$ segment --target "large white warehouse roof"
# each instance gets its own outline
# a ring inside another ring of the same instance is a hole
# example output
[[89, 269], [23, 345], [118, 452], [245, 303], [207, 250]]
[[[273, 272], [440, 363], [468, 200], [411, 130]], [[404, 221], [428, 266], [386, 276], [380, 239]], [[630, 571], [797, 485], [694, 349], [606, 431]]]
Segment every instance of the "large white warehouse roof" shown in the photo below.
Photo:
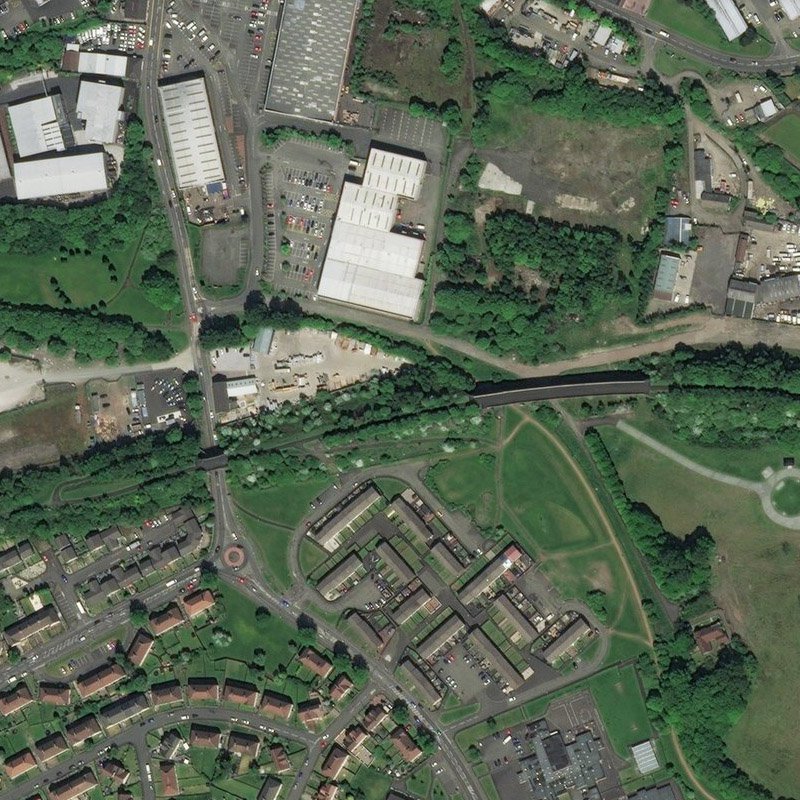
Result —
[[318, 290], [318, 295], [337, 301], [360, 306], [407, 318], [414, 318], [418, 312], [424, 281], [416, 277], [425, 240], [417, 236], [391, 232], [397, 217], [398, 195], [417, 198], [420, 193], [426, 165], [424, 160], [374, 148], [370, 151], [362, 184], [348, 182], [344, 184]]
[[103, 191], [107, 189], [104, 151], [72, 155], [54, 156], [17, 162], [14, 166], [14, 175], [17, 198], [22, 200]]
[[738, 8], [733, 0], [706, 0], [707, 5], [711, 8], [715, 15], [717, 21], [722, 28], [727, 39], [731, 41], [742, 35], [747, 29], [747, 24]]
[[[77, 115], [79, 119], [85, 121], [85, 128], [82, 134], [82, 144], [103, 144], [115, 142], [121, 114], [120, 109], [123, 101], [124, 87], [109, 83], [82, 79], [77, 100]], [[80, 135], [76, 133], [76, 140]]]
[[414, 199], [418, 199], [426, 169], [426, 161], [417, 158], [399, 154], [373, 147], [370, 151], [363, 181], [365, 186], [382, 191]]
[[787, 17], [793, 21], [800, 16], [800, 0], [779, 0], [780, 5]]
[[165, 122], [179, 189], [204, 186], [224, 180], [224, 174], [204, 77], [194, 77], [159, 86]]
[[64, 150], [65, 146], [59, 122], [60, 97], [56, 95], [37, 98], [9, 105], [8, 110], [19, 156], [23, 158], [43, 152]]
[[128, 60], [128, 56], [97, 52], [80, 52], [78, 59], [78, 72], [83, 73], [88, 73], [112, 77], [123, 78], [126, 76]]

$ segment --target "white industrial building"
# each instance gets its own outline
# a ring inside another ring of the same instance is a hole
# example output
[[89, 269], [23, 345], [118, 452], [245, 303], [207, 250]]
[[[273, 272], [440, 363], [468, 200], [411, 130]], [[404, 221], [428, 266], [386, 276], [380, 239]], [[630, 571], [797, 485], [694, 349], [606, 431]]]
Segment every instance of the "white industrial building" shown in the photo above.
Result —
[[800, 0], [779, 0], [780, 6], [788, 19], [793, 21], [800, 16]]
[[258, 394], [258, 387], [255, 377], [243, 377], [245, 378], [233, 379], [226, 381], [226, 391], [229, 399], [239, 399], [254, 396]]
[[717, 21], [729, 41], [733, 41], [743, 34], [747, 29], [747, 25], [734, 0], [706, 0], [707, 4], [714, 13]]
[[101, 149], [93, 152], [56, 156], [51, 156], [14, 163], [14, 177], [17, 198], [21, 200], [35, 199], [103, 191], [107, 190], [107, 181], [105, 165], [105, 154]]
[[60, 151], [66, 149], [59, 120], [63, 115], [60, 95], [51, 95], [31, 99], [8, 105], [8, 112], [18, 155], [22, 158], [50, 151]]
[[407, 318], [415, 318], [425, 282], [417, 277], [424, 241], [420, 236], [392, 231], [397, 218], [399, 196], [418, 199], [425, 173], [426, 161], [372, 147], [369, 155], [362, 183], [346, 182], [343, 187], [318, 290], [318, 296]]
[[96, 52], [80, 52], [78, 58], [78, 64], [77, 71], [80, 73], [86, 73], [119, 78], [125, 78], [127, 72], [128, 62], [128, 57], [124, 55]]
[[159, 86], [163, 114], [179, 189], [199, 187], [224, 181], [224, 174], [207, 91], [204, 77], [196, 76], [181, 80], [164, 83]]
[[124, 92], [123, 86], [103, 81], [85, 79], [81, 79], [76, 108], [78, 119], [84, 123], [84, 129], [75, 132], [76, 141], [80, 144], [107, 144], [116, 142], [120, 122], [123, 116], [122, 107]]

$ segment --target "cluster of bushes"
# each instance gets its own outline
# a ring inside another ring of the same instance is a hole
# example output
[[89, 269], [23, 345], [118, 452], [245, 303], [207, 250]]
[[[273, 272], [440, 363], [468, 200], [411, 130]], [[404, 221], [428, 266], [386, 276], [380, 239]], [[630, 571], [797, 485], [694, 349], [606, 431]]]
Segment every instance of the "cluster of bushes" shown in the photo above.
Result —
[[665, 530], [657, 516], [644, 504], [633, 502], [628, 496], [618, 475], [612, 459], [596, 429], [590, 429], [585, 435], [585, 442], [610, 492], [616, 508], [638, 549], [646, 557], [656, 583], [665, 596], [675, 602], [681, 603], [691, 600], [708, 591], [711, 575], [711, 560], [714, 550], [714, 542], [709, 532], [703, 528], [699, 528], [682, 540]]
[[290, 126], [278, 126], [263, 130], [261, 136], [262, 143], [265, 147], [272, 148], [283, 142], [299, 140], [320, 144], [331, 149], [340, 150], [352, 155], [354, 151], [354, 146], [352, 142], [343, 138], [339, 132], [333, 129], [317, 132], [309, 131]]

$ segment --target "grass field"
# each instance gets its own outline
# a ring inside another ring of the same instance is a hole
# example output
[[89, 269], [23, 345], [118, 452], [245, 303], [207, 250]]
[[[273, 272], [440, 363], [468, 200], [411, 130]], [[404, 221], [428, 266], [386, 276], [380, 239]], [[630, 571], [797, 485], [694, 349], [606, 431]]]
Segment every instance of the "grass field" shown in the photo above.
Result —
[[796, 162], [800, 164], [800, 114], [790, 113], [785, 115], [767, 127], [765, 135], [767, 139], [782, 148], [789, 157]]
[[108, 267], [101, 262], [101, 254], [75, 255], [62, 262], [57, 254], [48, 253], [32, 256], [4, 255], [0, 257], [0, 294], [6, 302], [42, 304], [58, 307], [64, 306], [51, 283], [52, 276], [56, 278], [60, 287], [72, 301], [72, 307], [86, 307], [104, 300], [107, 312], [129, 315], [143, 324], [154, 327], [172, 327], [177, 320], [148, 301], [139, 284], [142, 274], [149, 267], [149, 262], [137, 256], [135, 244], [124, 251], [107, 254], [116, 267], [117, 283], [112, 283]]
[[287, 624], [280, 618], [273, 616], [256, 621], [255, 614], [257, 607], [249, 597], [221, 582], [218, 592], [227, 612], [221, 625], [232, 633], [232, 642], [230, 646], [218, 651], [221, 657], [249, 663], [252, 659], [254, 650], [260, 648], [266, 651], [265, 669], [269, 672], [274, 671], [278, 664], [287, 664], [295, 651], [288, 646], [288, 641], [296, 634], [295, 629]]
[[350, 782], [351, 787], [355, 790], [361, 792], [364, 800], [384, 800], [387, 794], [392, 782], [391, 776], [385, 773], [366, 766], [361, 766], [356, 773]]
[[657, 48], [654, 62], [654, 67], [657, 72], [663, 76], [669, 78], [685, 71], [692, 71], [702, 76], [707, 76], [711, 71], [709, 65], [701, 61], [693, 59], [685, 55], [666, 46], [661, 46]]
[[622, 668], [608, 670], [589, 680], [589, 686], [607, 730], [611, 744], [619, 756], [626, 759], [630, 758], [630, 747], [650, 737], [652, 732], [637, 675], [633, 666], [628, 665]]
[[444, 711], [441, 715], [441, 720], [442, 724], [447, 725], [453, 724], [469, 717], [477, 712], [481, 706], [477, 703], [466, 705], [458, 705], [450, 709]]
[[496, 525], [498, 521], [498, 499], [493, 489], [496, 482], [495, 467], [495, 456], [488, 454], [477, 454], [473, 452], [467, 452], [451, 459], [440, 462], [431, 468], [426, 477], [426, 481], [439, 496], [447, 498], [449, 503], [463, 509], [482, 527]]
[[772, 500], [775, 507], [779, 512], [788, 516], [795, 516], [800, 514], [800, 480], [796, 479], [787, 479], [780, 484], [775, 490], [772, 495]]
[[741, 45], [738, 40], [730, 42], [724, 35], [720, 26], [714, 19], [706, 16], [677, 0], [653, 0], [647, 14], [648, 18], [663, 25], [666, 29], [690, 38], [709, 47], [731, 53], [755, 57], [770, 54], [773, 44], [760, 35], [754, 42], [746, 46]]
[[[755, 779], [763, 783], [774, 795], [796, 796], [800, 795], [800, 774], [795, 767], [800, 761], [800, 741], [784, 734], [800, 725], [800, 708], [795, 700], [800, 680], [800, 663], [796, 657], [796, 643], [800, 638], [800, 618], [797, 613], [798, 596], [796, 575], [800, 549], [796, 533], [773, 525], [764, 515], [757, 496], [702, 477], [684, 469], [617, 430], [603, 427], [601, 431], [631, 498], [647, 503], [661, 518], [666, 528], [677, 535], [686, 535], [703, 524], [717, 541], [713, 593], [733, 628], [743, 637], [758, 659], [759, 672], [750, 703], [733, 730], [728, 743], [732, 757]], [[735, 458], [730, 458], [729, 468], [733, 470]]]
[[234, 499], [240, 511], [239, 518], [247, 530], [251, 542], [258, 548], [267, 576], [279, 590], [286, 589], [291, 583], [288, 556], [288, 549], [293, 530], [308, 511], [310, 501], [328, 485], [329, 481], [315, 481], [293, 486], [290, 492], [283, 487], [262, 491], [257, 493], [245, 491], [237, 487], [232, 490]]

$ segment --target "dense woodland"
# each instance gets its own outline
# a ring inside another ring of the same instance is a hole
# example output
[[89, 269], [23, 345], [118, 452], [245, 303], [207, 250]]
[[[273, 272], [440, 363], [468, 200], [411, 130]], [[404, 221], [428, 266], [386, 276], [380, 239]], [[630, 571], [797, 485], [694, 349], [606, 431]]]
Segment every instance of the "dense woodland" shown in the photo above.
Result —
[[[61, 531], [80, 538], [92, 531], [116, 524], [137, 525], [160, 510], [176, 505], [205, 506], [209, 500], [203, 474], [194, 469], [199, 450], [199, 435], [191, 428], [173, 428], [163, 434], [154, 434], [97, 446], [80, 457], [56, 467], [29, 467], [23, 470], [0, 472], [0, 497], [4, 510], [0, 524], [0, 534], [12, 539], [19, 539], [20, 533], [37, 538], [51, 539]], [[130, 490], [61, 504], [53, 504], [53, 494], [61, 483], [82, 478], [111, 486], [120, 482], [130, 484]]]
[[798, 416], [798, 397], [800, 390], [800, 359], [779, 347], [761, 344], [748, 348], [733, 342], [713, 348], [700, 350], [680, 344], [673, 352], [656, 355], [637, 361], [636, 366], [645, 370], [656, 384], [665, 387], [650, 400], [654, 410], [681, 438], [703, 444], [736, 447], [744, 447], [769, 441], [793, 443], [800, 441], [800, 420]]

